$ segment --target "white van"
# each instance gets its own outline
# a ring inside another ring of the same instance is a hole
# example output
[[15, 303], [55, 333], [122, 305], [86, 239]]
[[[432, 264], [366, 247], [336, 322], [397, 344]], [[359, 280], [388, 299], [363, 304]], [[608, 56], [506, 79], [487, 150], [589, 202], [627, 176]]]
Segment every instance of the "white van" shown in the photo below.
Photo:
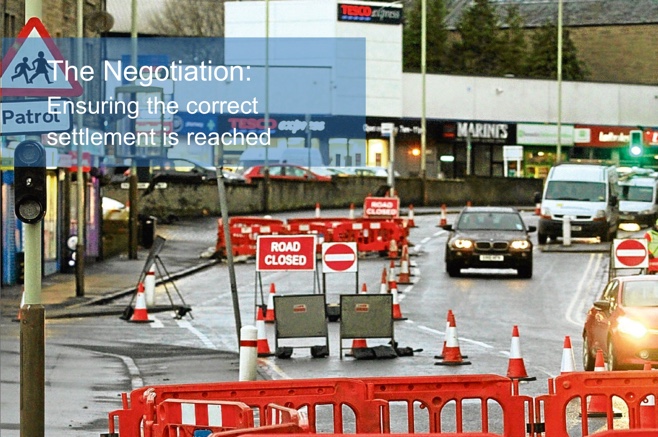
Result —
[[571, 223], [571, 236], [576, 237], [600, 237], [601, 241], [610, 241], [616, 237], [619, 223], [618, 175], [615, 166], [588, 164], [564, 163], [552, 167], [547, 178], [541, 202], [541, 212], [538, 228], [538, 244], [546, 244], [548, 237], [553, 241], [562, 236], [563, 220], [565, 216], [569, 216]]
[[632, 176], [620, 179], [619, 183], [620, 215], [620, 223], [633, 223], [642, 226], [653, 226], [658, 218], [658, 178], [646, 175], [640, 176]]

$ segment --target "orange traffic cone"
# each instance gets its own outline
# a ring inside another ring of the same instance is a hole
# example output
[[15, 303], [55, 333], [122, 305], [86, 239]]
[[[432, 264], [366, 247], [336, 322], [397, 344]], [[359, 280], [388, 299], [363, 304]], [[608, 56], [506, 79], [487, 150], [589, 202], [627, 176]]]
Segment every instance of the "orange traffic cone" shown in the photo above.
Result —
[[472, 205], [472, 203], [469, 199], [466, 203], [467, 208], [468, 207], [471, 207]]
[[[606, 395], [591, 395], [587, 410], [587, 417], [607, 417], [608, 400]], [[599, 349], [596, 354], [594, 371], [606, 371], [604, 361], [603, 351]], [[613, 412], [613, 417], [621, 417], [621, 413]]]
[[463, 365], [470, 365], [471, 362], [463, 360], [464, 356], [461, 354], [458, 340], [455, 315], [450, 311], [448, 314], [449, 319], [446, 334], [446, 344], [444, 349], [442, 361], [434, 363], [437, 365], [446, 365], [450, 366]]
[[414, 216], [414, 208], [412, 204], [410, 204], [409, 207], [407, 221], [408, 227], [412, 227], [413, 228], [418, 227], [415, 225]]
[[395, 269], [396, 269], [394, 260], [391, 260], [388, 272], [388, 287], [389, 291], [392, 288], [393, 284], [396, 280], [395, 275]]
[[266, 329], [265, 325], [264, 314], [267, 310], [267, 308], [262, 306], [257, 306], [256, 309], [257, 316], [256, 321], [257, 335], [257, 353], [258, 357], [265, 357], [272, 356], [272, 354], [268, 343]]
[[315, 210], [315, 217], [320, 219], [321, 215], [320, 203], [316, 203]]
[[[446, 323], [446, 328], [441, 355], [438, 355], [433, 358], [439, 359], [443, 359], [446, 353], [446, 346], [448, 334], [448, 331], [450, 327], [450, 321], [453, 316], [452, 310], [450, 309], [449, 309], [447, 314]], [[467, 358], [467, 356], [462, 354], [462, 358]]]
[[20, 321], [22, 318], [22, 308], [25, 304], [25, 292], [24, 287], [21, 292], [21, 299], [17, 314], [16, 321]]
[[[352, 343], [351, 352], [353, 356], [354, 354], [354, 349], [357, 349], [368, 348], [366, 339], [362, 338], [355, 338]], [[361, 290], [360, 294], [367, 294], [368, 290], [366, 284], [364, 283]]]
[[392, 314], [395, 321], [402, 320], [406, 320], [408, 319], [402, 316], [402, 315], [398, 297], [397, 283], [393, 281], [390, 292], [393, 297]]
[[149, 319], [147, 310], [143, 283], [140, 282], [138, 285], [134, 311], [129, 321], [139, 323], [148, 323], [154, 321]]
[[265, 320], [265, 322], [269, 323], [273, 323], [275, 321], [274, 306], [274, 302], [273, 298], [276, 293], [275, 284], [271, 282], [266, 313]]
[[388, 258], [392, 260], [394, 260], [398, 258], [398, 247], [397, 242], [394, 238], [389, 241], [389, 249]]
[[572, 347], [571, 341], [569, 336], [565, 336], [563, 350], [561, 365], [561, 374], [575, 371], [575, 362]]
[[[642, 428], [656, 428], [658, 421], [657, 422], [658, 411], [655, 404], [655, 395], [648, 395], [641, 401], [639, 414], [640, 418], [640, 424]], [[651, 363], [645, 363], [643, 370], [646, 371], [651, 371], [652, 369]]]
[[526, 371], [523, 359], [521, 353], [519, 334], [518, 326], [514, 325], [513, 327], [509, 361], [507, 373], [508, 378], [527, 381], [536, 380], [536, 377], [529, 377]]
[[402, 254], [400, 262], [400, 268], [397, 281], [398, 284], [411, 284], [409, 264], [409, 258], [408, 247], [405, 243], [402, 248]]
[[388, 287], [387, 276], [387, 271], [385, 267], [384, 267], [382, 272], [380, 288], [380, 294], [387, 294], [389, 289]]
[[354, 203], [351, 203], [350, 206], [349, 215], [349, 219], [353, 220], [355, 217], [355, 210]]
[[446, 212], [447, 212], [446, 204], [442, 204], [441, 206], [440, 219], [438, 226], [439, 227], [441, 227], [447, 225], [447, 216]]
[[534, 214], [537, 215], [541, 215], [541, 203], [539, 202], [537, 202], [535, 207]]

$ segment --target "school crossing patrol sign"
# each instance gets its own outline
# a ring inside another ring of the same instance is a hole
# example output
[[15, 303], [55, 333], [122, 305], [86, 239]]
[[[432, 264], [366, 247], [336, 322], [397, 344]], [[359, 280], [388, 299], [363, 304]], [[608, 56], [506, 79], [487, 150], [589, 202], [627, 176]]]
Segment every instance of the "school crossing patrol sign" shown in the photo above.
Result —
[[15, 97], [74, 97], [82, 95], [84, 89], [71, 73], [67, 74], [64, 65], [65, 60], [39, 18], [32, 17], [27, 22], [2, 60], [2, 71], [0, 77], [0, 97], [8, 96]]

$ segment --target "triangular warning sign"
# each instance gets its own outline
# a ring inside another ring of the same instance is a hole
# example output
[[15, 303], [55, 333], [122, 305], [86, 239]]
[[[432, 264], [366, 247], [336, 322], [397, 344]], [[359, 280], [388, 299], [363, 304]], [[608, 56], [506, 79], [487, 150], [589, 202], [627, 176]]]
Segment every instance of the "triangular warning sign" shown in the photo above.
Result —
[[63, 63], [56, 64], [51, 61], [65, 61], [61, 53], [39, 18], [31, 17], [18, 34], [17, 38], [7, 52], [2, 61], [2, 72], [0, 78], [0, 96], [16, 96], [27, 97], [60, 96], [73, 97], [82, 95], [83, 89], [79, 82], [73, 77], [73, 73], [66, 74]]

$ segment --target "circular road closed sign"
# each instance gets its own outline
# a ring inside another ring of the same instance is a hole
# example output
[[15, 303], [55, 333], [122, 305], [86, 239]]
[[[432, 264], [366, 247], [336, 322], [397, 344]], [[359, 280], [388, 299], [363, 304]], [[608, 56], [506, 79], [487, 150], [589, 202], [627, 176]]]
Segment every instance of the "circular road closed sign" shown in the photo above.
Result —
[[336, 273], [357, 272], [357, 245], [354, 241], [349, 243], [324, 243], [322, 246], [322, 251], [323, 273]]
[[648, 258], [647, 241], [644, 239], [625, 239], [623, 240], [615, 240], [614, 243], [615, 268], [644, 268], [648, 267]]

